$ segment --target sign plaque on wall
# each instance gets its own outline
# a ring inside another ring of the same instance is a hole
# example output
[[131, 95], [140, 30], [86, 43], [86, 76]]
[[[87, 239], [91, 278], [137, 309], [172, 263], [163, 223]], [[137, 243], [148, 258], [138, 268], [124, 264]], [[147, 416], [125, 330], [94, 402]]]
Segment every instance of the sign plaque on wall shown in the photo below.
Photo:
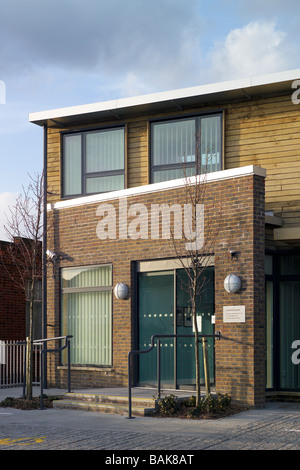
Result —
[[223, 323], [244, 323], [245, 321], [245, 306], [223, 306]]

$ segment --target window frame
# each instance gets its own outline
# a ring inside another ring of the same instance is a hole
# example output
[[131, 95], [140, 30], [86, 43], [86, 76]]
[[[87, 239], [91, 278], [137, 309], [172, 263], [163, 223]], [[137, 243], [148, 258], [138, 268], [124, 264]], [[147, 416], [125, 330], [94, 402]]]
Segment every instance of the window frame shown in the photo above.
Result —
[[[150, 183], [154, 183], [154, 170], [169, 170], [182, 168], [181, 163], [158, 165], [153, 165], [153, 152], [154, 144], [153, 139], [154, 135], [153, 130], [153, 125], [160, 123], [165, 123], [177, 121], [182, 121], [191, 119], [195, 120], [196, 134], [201, 131], [201, 119], [207, 117], [220, 116], [220, 168], [219, 172], [224, 169], [224, 109], [220, 109], [209, 112], [196, 113], [166, 117], [162, 117], [158, 119], [149, 120], [150, 135], [149, 142], [150, 148], [149, 171], [149, 179]], [[195, 174], [199, 174], [199, 168], [201, 165], [199, 151], [196, 144], [196, 136], [195, 138], [195, 162], [187, 162], [185, 166], [187, 169], [191, 168], [195, 168]]]
[[[127, 125], [121, 122], [120, 124], [100, 127], [99, 126], [95, 127], [84, 128], [73, 130], [62, 131], [60, 134], [61, 136], [60, 146], [61, 150], [61, 163], [60, 167], [61, 179], [60, 183], [61, 189], [61, 199], [69, 199], [93, 195], [94, 194], [102, 194], [109, 191], [86, 192], [86, 184], [88, 177], [89, 179], [109, 176], [117, 176], [122, 175], [124, 183], [121, 189], [125, 189], [127, 186]], [[124, 137], [124, 142], [123, 169], [93, 172], [86, 172], [86, 135], [99, 132], [118, 130], [119, 129], [123, 129]], [[64, 178], [65, 172], [64, 168], [65, 164], [65, 159], [64, 138], [69, 135], [81, 135], [81, 192], [74, 194], [66, 194], [64, 186]]]
[[[59, 325], [62, 336], [63, 330], [63, 318], [64, 314], [62, 306], [63, 304], [63, 295], [66, 294], [78, 293], [99, 292], [111, 292], [110, 309], [110, 323], [111, 327], [110, 342], [110, 364], [76, 364], [78, 363], [70, 364], [74, 367], [90, 367], [107, 368], [111, 368], [113, 364], [113, 263], [102, 263], [100, 264], [87, 265], [73, 266], [67, 266], [60, 269], [60, 308]], [[98, 268], [102, 268], [110, 267], [111, 271], [111, 285], [104, 286], [82, 287], [62, 287], [62, 283], [63, 279], [62, 276], [63, 270], [89, 269]], [[63, 360], [63, 354], [61, 354], [60, 361], [62, 366], [66, 364]]]

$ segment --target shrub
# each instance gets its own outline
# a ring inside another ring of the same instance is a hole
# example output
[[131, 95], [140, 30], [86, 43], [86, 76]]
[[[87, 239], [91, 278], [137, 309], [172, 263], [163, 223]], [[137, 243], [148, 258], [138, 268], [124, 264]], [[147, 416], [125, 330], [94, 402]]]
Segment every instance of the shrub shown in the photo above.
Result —
[[[25, 410], [36, 410], [40, 408], [40, 397], [35, 397], [28, 401], [25, 397], [17, 398], [12, 397], [8, 397], [0, 402], [0, 407], [7, 407], [20, 409]], [[43, 405], [45, 408], [49, 408], [53, 407], [53, 401], [62, 398], [59, 396], [52, 396], [50, 397], [44, 394], [43, 395]]]
[[172, 395], [170, 395], [158, 400], [158, 409], [159, 413], [163, 416], [171, 416], [175, 414], [178, 409], [179, 406], [175, 396], [175, 395], [170, 394]]
[[206, 397], [201, 398], [199, 406], [188, 412], [188, 416], [192, 418], [201, 414], [209, 413], [210, 414], [214, 414], [221, 413], [227, 410], [231, 403], [231, 397], [227, 395], [217, 394], [216, 396], [210, 395]]
[[197, 406], [196, 405], [196, 398], [195, 396], [191, 396], [191, 397], [185, 400], [184, 399], [183, 406], [184, 406], [188, 408], [193, 407]]
[[173, 416], [193, 418], [210, 417], [215, 417], [222, 416], [230, 408], [231, 402], [231, 397], [226, 394], [209, 395], [209, 396], [201, 398], [199, 405], [196, 408], [196, 399], [194, 395], [189, 398], [184, 400], [179, 400], [176, 396], [171, 394], [171, 395], [165, 397], [158, 400], [158, 413], [160, 416], [169, 417]]

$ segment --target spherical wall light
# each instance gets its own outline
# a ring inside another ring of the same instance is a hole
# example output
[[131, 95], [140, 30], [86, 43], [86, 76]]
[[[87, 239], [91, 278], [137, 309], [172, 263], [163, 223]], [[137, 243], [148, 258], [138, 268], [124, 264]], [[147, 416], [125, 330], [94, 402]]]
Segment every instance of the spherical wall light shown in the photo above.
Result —
[[127, 297], [128, 293], [128, 287], [126, 284], [122, 283], [117, 283], [114, 289], [114, 291], [115, 297], [118, 299], [124, 299]]
[[234, 293], [238, 292], [241, 286], [241, 281], [239, 277], [233, 274], [231, 274], [227, 276], [224, 281], [224, 286], [225, 290], [229, 293]]

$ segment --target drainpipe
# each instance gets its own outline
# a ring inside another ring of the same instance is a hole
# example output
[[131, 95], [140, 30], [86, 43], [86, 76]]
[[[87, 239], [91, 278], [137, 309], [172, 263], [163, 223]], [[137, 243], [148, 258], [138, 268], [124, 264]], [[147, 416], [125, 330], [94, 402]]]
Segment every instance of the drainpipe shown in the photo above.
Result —
[[[44, 207], [43, 214], [43, 243], [42, 247], [43, 249], [42, 260], [43, 266], [42, 278], [43, 286], [43, 306], [42, 333], [42, 337], [46, 339], [47, 337], [47, 257], [46, 253], [47, 247], [47, 123], [44, 126], [44, 139], [43, 162], [44, 193], [43, 197], [44, 199], [43, 203]], [[44, 388], [48, 389], [47, 388], [47, 354], [45, 353], [41, 359], [44, 361], [43, 366], [43, 377], [40, 379], [43, 380]]]

